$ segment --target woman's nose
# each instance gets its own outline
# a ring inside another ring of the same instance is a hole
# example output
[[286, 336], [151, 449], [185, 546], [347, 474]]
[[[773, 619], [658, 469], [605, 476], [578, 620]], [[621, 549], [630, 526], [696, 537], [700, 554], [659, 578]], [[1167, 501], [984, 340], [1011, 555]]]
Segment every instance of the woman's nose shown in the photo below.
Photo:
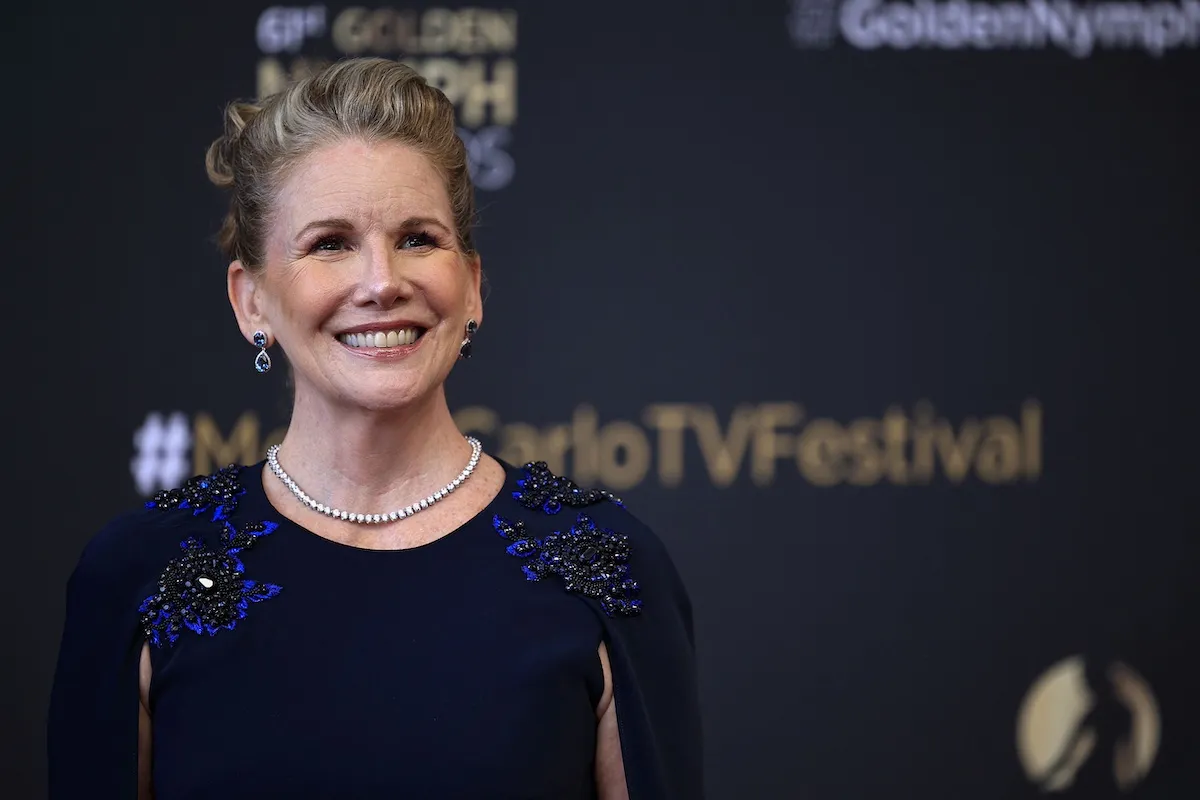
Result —
[[373, 243], [363, 250], [363, 272], [359, 287], [360, 301], [388, 308], [412, 295], [413, 287], [404, 274], [404, 261], [395, 249], [384, 243]]

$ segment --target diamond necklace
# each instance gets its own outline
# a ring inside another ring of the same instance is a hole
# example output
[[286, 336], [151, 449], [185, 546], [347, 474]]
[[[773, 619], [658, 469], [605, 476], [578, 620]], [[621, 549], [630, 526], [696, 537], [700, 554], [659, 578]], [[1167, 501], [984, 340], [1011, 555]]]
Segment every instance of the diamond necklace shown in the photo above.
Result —
[[278, 460], [279, 444], [273, 445], [267, 451], [267, 462], [271, 470], [296, 498], [314, 510], [331, 517], [347, 521], [366, 524], [375, 524], [391, 522], [408, 517], [431, 506], [454, 491], [472, 474], [478, 463], [481, 453], [481, 443], [473, 437], [467, 436], [466, 440], [472, 445], [472, 455], [467, 465], [457, 477], [443, 488], [426, 498], [403, 509], [384, 514], [363, 514], [336, 509], [315, 500], [302, 490], [296, 483], [281, 467]]

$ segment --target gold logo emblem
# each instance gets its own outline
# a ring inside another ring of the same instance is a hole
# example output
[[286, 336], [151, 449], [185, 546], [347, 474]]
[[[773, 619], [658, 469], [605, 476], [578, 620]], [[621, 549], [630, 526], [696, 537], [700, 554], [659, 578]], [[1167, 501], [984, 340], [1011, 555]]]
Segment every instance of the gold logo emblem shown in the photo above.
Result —
[[1118, 661], [1103, 661], [1076, 655], [1056, 663], [1036, 680], [1024, 699], [1017, 720], [1017, 750], [1027, 777], [1045, 792], [1080, 798], [1098, 796], [1117, 790], [1130, 791], [1143, 780], [1151, 768], [1159, 748], [1161, 720], [1157, 702], [1147, 681], [1128, 665]]

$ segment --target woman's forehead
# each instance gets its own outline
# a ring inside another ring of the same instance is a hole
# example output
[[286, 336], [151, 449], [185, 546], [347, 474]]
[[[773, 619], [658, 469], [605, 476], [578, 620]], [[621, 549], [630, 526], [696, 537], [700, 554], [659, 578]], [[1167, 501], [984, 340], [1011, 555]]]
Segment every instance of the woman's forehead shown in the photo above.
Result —
[[426, 157], [412, 149], [396, 143], [369, 144], [353, 141], [321, 147], [300, 162], [280, 187], [277, 208], [280, 222], [287, 227], [306, 224], [314, 218], [344, 219], [355, 224], [395, 222], [413, 216], [449, 216], [450, 201], [441, 175]]

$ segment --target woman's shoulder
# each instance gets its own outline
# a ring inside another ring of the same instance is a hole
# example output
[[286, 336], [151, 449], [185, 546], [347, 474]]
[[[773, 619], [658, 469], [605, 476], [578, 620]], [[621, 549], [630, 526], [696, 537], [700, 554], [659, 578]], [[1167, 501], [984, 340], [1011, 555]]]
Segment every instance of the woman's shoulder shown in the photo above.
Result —
[[504, 464], [510, 475], [512, 484], [510, 511], [543, 533], [577, 523], [581, 517], [600, 527], [624, 535], [633, 544], [653, 550], [656, 554], [667, 555], [666, 548], [657, 533], [631, 510], [619, 496], [609, 490], [582, 486], [569, 477], [555, 473], [543, 460], [516, 467]]
[[510, 540], [509, 553], [526, 555], [526, 572], [532, 580], [556, 574], [573, 587], [592, 587], [612, 593], [610, 601], [603, 604], [610, 616], [638, 616], [650, 598], [669, 597], [673, 605], [684, 606], [690, 618], [690, 600], [667, 546], [657, 532], [610, 490], [582, 487], [570, 478], [554, 473], [545, 462], [530, 462], [518, 468], [505, 465], [513, 475], [511, 501], [500, 506], [492, 522], [499, 534]]
[[209, 528], [229, 513], [244, 492], [238, 479], [243, 468], [231, 465], [208, 475], [196, 475], [175, 488], [160, 491], [138, 508], [126, 510], [107, 520], [86, 540], [71, 576], [71, 583], [95, 588], [139, 585], [159, 572], [165, 563], [179, 553], [181, 542], [191, 537], [202, 537]]

